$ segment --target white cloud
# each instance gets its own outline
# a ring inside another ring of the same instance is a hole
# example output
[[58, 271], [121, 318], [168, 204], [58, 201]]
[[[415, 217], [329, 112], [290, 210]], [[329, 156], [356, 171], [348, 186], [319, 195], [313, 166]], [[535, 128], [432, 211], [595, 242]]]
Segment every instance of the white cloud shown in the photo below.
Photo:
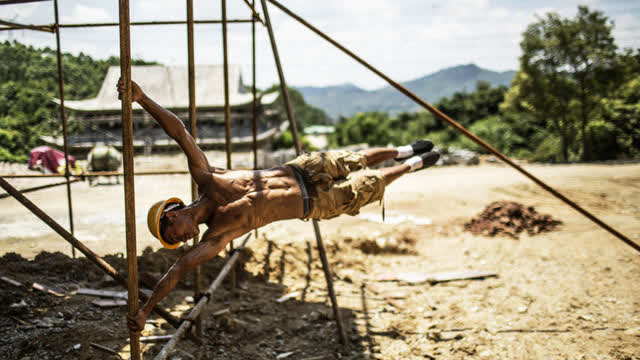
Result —
[[[566, 17], [575, 17], [578, 4], [586, 4], [592, 9], [600, 9], [617, 23], [613, 32], [619, 45], [639, 47], [640, 9], [633, 1], [625, 2], [610, 0], [538, 0], [527, 2], [507, 0], [465, 0], [447, 1], [423, 0], [375, 0], [361, 1], [327, 0], [320, 2], [305, 0], [278, 0], [283, 4], [393, 78], [402, 81], [416, 78], [446, 67], [472, 62], [494, 70], [517, 69], [520, 52], [519, 43], [526, 26], [550, 10]], [[352, 82], [367, 89], [385, 85], [383, 81], [270, 4], [269, 9], [287, 81], [292, 85], [324, 85]], [[132, 29], [132, 52], [134, 56], [167, 64], [186, 64], [186, 35], [184, 26], [155, 27], [136, 27]], [[64, 30], [62, 40], [65, 51], [82, 52], [101, 58], [119, 54], [117, 28], [100, 30]], [[97, 0], [77, 0], [73, 2], [61, 2], [62, 22], [117, 21], [117, 4]], [[187, 16], [183, 1], [136, 0], [131, 2], [131, 20], [182, 20]], [[206, 64], [222, 63], [220, 25], [196, 25], [196, 62]], [[229, 24], [229, 54], [231, 63], [242, 64], [246, 79], [250, 79], [251, 46], [250, 24]], [[266, 29], [258, 24], [257, 35], [258, 86], [267, 87], [278, 80]], [[195, 19], [220, 19], [221, 6], [219, 1], [194, 1]], [[227, 0], [229, 19], [250, 18], [250, 12], [242, 0]], [[38, 23], [50, 22], [52, 11], [49, 4], [32, 11], [25, 19]], [[37, 46], [45, 35], [23, 35]], [[260, 1], [256, 0], [256, 10], [262, 14]], [[0, 32], [0, 41], [8, 36]]]
[[71, 15], [61, 16], [61, 23], [82, 23], [101, 22], [105, 22], [112, 21], [113, 17], [108, 14], [105, 9], [98, 7], [93, 7], [82, 4], [76, 4], [73, 9]]

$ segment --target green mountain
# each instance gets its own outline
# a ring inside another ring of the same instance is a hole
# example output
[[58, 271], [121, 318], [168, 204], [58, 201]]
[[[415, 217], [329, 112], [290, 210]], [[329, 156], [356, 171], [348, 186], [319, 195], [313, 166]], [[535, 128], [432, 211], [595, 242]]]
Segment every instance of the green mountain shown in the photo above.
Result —
[[[349, 83], [340, 85], [324, 87], [296, 87], [303, 95], [306, 102], [327, 112], [332, 118], [336, 119], [340, 116], [350, 116], [356, 113], [377, 111], [392, 114], [421, 110], [418, 105], [390, 86], [368, 91]], [[420, 78], [402, 83], [406, 87], [428, 102], [436, 103], [443, 97], [450, 97], [454, 92], [465, 91], [473, 92], [478, 81], [487, 81], [493, 86], [504, 85], [508, 87], [516, 71], [497, 72], [481, 68], [474, 64], [451, 67]]]

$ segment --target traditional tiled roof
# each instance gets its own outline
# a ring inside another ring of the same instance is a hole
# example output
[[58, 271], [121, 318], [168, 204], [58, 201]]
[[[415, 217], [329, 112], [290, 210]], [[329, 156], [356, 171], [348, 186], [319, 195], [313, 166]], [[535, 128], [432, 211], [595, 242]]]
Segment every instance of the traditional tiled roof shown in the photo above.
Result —
[[[173, 109], [188, 108], [189, 101], [188, 90], [188, 70], [186, 66], [171, 66], [153, 65], [151, 66], [132, 66], [132, 78], [143, 90], [148, 96], [164, 107]], [[195, 74], [196, 106], [201, 107], [223, 107], [225, 103], [224, 98], [223, 65], [196, 65]], [[121, 109], [121, 103], [118, 99], [116, 87], [120, 74], [120, 68], [116, 66], [110, 67], [96, 98], [83, 100], [65, 100], [65, 108], [81, 111], [115, 111]], [[240, 65], [229, 65], [229, 97], [231, 106], [238, 106], [252, 103], [251, 90], [243, 85]], [[263, 104], [273, 103], [279, 94], [273, 93], [265, 95], [259, 93], [258, 96]], [[133, 109], [140, 109], [139, 104], [134, 104]], [[58, 99], [54, 100], [59, 103]]]

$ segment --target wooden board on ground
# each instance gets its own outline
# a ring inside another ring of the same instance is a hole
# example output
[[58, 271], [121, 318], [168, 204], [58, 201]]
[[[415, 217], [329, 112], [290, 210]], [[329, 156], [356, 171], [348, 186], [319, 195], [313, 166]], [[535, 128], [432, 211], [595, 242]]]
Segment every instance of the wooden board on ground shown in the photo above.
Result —
[[497, 273], [492, 272], [469, 270], [455, 270], [457, 271], [452, 271], [432, 273], [408, 272], [396, 273], [386, 273], [377, 275], [375, 280], [382, 281], [400, 281], [412, 284], [417, 284], [429, 282], [430, 283], [435, 283], [459, 280], [482, 279], [489, 277], [498, 277]]

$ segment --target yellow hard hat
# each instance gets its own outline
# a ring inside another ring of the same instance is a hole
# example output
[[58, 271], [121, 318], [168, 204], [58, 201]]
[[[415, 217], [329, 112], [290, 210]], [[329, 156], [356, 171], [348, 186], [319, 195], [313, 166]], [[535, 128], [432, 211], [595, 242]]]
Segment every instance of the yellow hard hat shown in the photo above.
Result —
[[164, 201], [159, 201], [154, 204], [149, 210], [148, 215], [148, 227], [151, 234], [159, 240], [165, 248], [170, 249], [174, 249], [180, 246], [180, 242], [173, 244], [168, 243], [164, 240], [160, 231], [160, 220], [162, 216], [163, 212], [167, 205], [175, 203], [179, 204], [184, 205], [183, 201], [178, 198], [171, 198]]

